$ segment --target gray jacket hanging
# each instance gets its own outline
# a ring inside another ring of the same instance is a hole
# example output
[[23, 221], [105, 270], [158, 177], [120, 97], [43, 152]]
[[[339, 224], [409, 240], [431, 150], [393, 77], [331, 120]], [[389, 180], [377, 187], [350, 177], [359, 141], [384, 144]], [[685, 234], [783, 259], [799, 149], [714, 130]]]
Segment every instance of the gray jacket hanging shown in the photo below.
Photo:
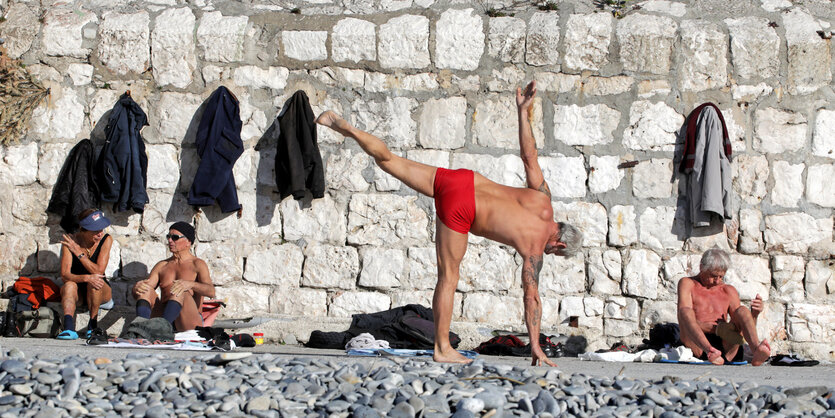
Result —
[[687, 179], [686, 188], [689, 204], [688, 211], [693, 227], [702, 227], [710, 225], [711, 218], [715, 216], [721, 219], [732, 219], [733, 215], [732, 190], [732, 171], [730, 162], [725, 152], [723, 134], [723, 124], [713, 106], [705, 106], [701, 112], [697, 120], [695, 143], [695, 161], [692, 169], [686, 169]]

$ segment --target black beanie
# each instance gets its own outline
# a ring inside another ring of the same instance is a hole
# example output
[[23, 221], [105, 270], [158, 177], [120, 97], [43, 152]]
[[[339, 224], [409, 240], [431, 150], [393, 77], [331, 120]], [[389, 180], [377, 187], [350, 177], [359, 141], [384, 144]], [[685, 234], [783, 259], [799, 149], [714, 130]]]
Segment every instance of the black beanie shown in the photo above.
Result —
[[181, 221], [172, 224], [169, 228], [169, 230], [174, 229], [178, 231], [184, 235], [189, 241], [189, 242], [193, 244], [195, 240], [195, 229], [188, 223]]

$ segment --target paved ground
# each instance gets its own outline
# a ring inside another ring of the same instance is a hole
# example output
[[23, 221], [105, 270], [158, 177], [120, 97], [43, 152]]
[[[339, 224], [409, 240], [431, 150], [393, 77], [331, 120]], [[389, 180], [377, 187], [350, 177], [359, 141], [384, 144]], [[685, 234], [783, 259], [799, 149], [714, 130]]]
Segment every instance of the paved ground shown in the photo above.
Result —
[[[567, 373], [583, 373], [589, 376], [607, 376], [612, 377], [619, 374], [627, 378], [648, 380], [659, 379], [665, 376], [674, 376], [686, 379], [710, 379], [731, 380], [737, 383], [750, 381], [765, 385], [789, 387], [818, 386], [822, 385], [835, 388], [835, 365], [829, 364], [806, 368], [776, 367], [767, 365], [759, 367], [745, 366], [717, 366], [644, 363], [614, 363], [581, 361], [576, 358], [561, 358], [555, 360], [560, 370]], [[175, 357], [207, 358], [217, 353], [208, 352], [141, 349], [105, 348], [85, 345], [81, 340], [71, 341], [19, 338], [0, 338], [0, 346], [5, 351], [16, 348], [24, 352], [27, 357], [40, 356], [53, 359], [76, 355], [91, 357], [123, 358], [129, 353], [135, 352], [162, 353]], [[312, 357], [339, 362], [364, 362], [370, 364], [376, 359], [347, 356], [343, 351], [311, 349], [299, 346], [265, 344], [252, 349], [241, 349], [237, 351], [250, 351], [290, 357]], [[530, 365], [524, 358], [483, 356], [486, 362], [523, 366]]]

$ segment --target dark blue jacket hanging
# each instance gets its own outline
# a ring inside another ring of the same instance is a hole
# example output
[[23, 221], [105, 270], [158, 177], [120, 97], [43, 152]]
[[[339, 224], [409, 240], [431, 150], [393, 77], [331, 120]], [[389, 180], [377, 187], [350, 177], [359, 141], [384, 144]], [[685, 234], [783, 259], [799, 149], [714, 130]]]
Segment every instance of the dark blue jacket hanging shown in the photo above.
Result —
[[188, 204], [195, 206], [210, 206], [217, 202], [222, 212], [227, 213], [241, 209], [238, 199], [232, 167], [243, 152], [243, 144], [240, 136], [242, 124], [239, 114], [239, 104], [237, 100], [226, 87], [221, 86], [212, 94], [208, 100], [196, 134], [196, 147], [201, 160], [189, 193]]
[[60, 223], [61, 227], [68, 233], [74, 233], [78, 227], [77, 215], [86, 209], [98, 207], [99, 194], [94, 177], [94, 148], [92, 142], [88, 139], [82, 139], [70, 152], [61, 170], [55, 185], [46, 211], [62, 216]]
[[114, 212], [120, 212], [131, 209], [139, 213], [143, 212], [144, 206], [148, 201], [146, 190], [148, 161], [142, 136], [139, 131], [148, 124], [146, 114], [128, 94], [123, 94], [111, 111], [105, 131], [106, 141], [97, 161], [95, 169], [97, 182], [103, 202], [114, 202]]
[[304, 91], [299, 90], [286, 102], [283, 112], [277, 117], [280, 133], [277, 144], [275, 168], [276, 182], [281, 198], [291, 195], [296, 199], [303, 198], [306, 189], [311, 191], [313, 198], [324, 198], [325, 185], [323, 164], [317, 141], [317, 133], [313, 113], [307, 96]]

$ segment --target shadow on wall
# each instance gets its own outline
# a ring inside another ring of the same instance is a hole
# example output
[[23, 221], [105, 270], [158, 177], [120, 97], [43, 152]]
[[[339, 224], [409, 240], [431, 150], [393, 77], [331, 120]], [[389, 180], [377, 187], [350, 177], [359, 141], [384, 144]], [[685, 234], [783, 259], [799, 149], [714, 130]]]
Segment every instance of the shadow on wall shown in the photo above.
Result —
[[180, 167], [179, 177], [175, 193], [172, 197], [171, 203], [165, 215], [165, 220], [170, 223], [181, 221], [186, 221], [194, 225], [195, 209], [189, 206], [187, 201], [189, 191], [194, 180], [200, 159], [197, 154], [196, 143], [195, 145], [197, 131], [208, 101], [208, 96], [195, 112], [190, 121], [183, 139], [180, 145], [180, 153], [179, 157]]

